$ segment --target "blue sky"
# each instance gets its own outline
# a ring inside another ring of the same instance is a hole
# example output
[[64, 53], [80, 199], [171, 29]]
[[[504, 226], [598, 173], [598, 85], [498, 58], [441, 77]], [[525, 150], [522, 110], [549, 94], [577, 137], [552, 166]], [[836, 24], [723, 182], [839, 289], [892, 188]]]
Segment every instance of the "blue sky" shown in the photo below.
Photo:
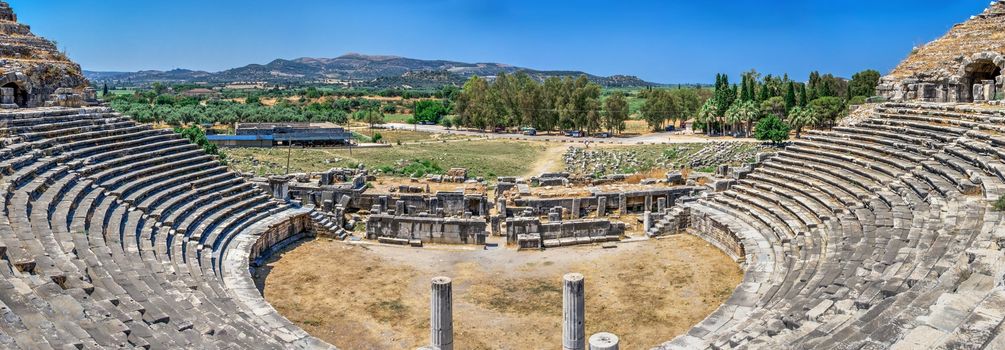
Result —
[[951, 26], [986, 8], [988, 0], [956, 0], [696, 1], [572, 0], [500, 1], [474, 0], [349, 1], [327, 0], [270, 1], [248, 0], [10, 0], [21, 21], [32, 25], [34, 32], [54, 40], [87, 70], [120, 71], [184, 68], [217, 71], [253, 63], [266, 63], [276, 58], [332, 57], [351, 52], [474, 62], [498, 62], [539, 69], [581, 70], [598, 75], [629, 74], [664, 83], [713, 81], [716, 71], [735, 75], [752, 68], [764, 73], [788, 73], [802, 80], [812, 69], [846, 76], [870, 67], [887, 73], [914, 47], [943, 35]]

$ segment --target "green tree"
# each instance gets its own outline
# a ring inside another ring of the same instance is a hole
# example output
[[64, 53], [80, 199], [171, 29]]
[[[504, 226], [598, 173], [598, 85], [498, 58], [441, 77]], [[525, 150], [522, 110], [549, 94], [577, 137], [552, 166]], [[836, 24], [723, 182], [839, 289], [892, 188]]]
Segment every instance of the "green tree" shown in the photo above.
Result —
[[622, 92], [619, 91], [612, 94], [604, 101], [604, 126], [610, 131], [620, 133], [625, 129], [625, 123], [629, 116], [629, 105], [625, 96]]
[[807, 93], [806, 84], [799, 84], [800, 88], [799, 98], [798, 101], [800, 107], [807, 107], [809, 102]]
[[668, 90], [658, 89], [648, 93], [646, 100], [640, 110], [644, 120], [652, 130], [660, 130], [666, 121], [675, 118], [679, 113], [679, 109], [676, 101]]
[[717, 82], [714, 90], [712, 99], [713, 103], [716, 108], [716, 114], [717, 124], [720, 128], [725, 125], [725, 117], [726, 111], [730, 108], [737, 97], [736, 94], [736, 89], [732, 88], [729, 83], [728, 76], [724, 74], [720, 74], [717, 78]]
[[803, 108], [797, 106], [791, 110], [788, 119], [788, 124], [795, 128], [796, 138], [800, 138], [802, 129], [808, 126], [813, 126], [819, 123], [820, 117], [818, 113], [811, 108]]
[[858, 96], [870, 97], [875, 95], [875, 90], [879, 83], [881, 75], [878, 71], [870, 69], [859, 72], [853, 75], [851, 81], [849, 82], [849, 86], [851, 97]]
[[819, 118], [819, 123], [825, 123], [832, 126], [837, 120], [844, 116], [846, 109], [846, 107], [843, 100], [838, 97], [829, 96], [827, 97], [821, 97], [810, 102], [808, 108], [809, 108], [816, 112]]
[[741, 125], [745, 125], [743, 132], [748, 136], [751, 132], [753, 122], [757, 120], [760, 114], [760, 111], [756, 102], [752, 100], [749, 101], [737, 102], [727, 112], [727, 118], [732, 126]]
[[159, 82], [154, 82], [151, 87], [155, 95], [161, 95], [166, 91], [167, 87], [161, 83]]
[[794, 83], [790, 81], [786, 86], [784, 100], [784, 105], [787, 112], [797, 106], [797, 102], [796, 97]]
[[782, 97], [776, 96], [768, 99], [762, 102], [759, 107], [762, 115], [785, 115], [786, 110], [784, 101]]
[[103, 84], [102, 93], [102, 97], [108, 97], [109, 95], [109, 88], [106, 82]]
[[677, 115], [671, 117], [672, 120], [679, 121], [685, 121], [695, 116], [707, 97], [703, 99], [699, 92], [702, 90], [691, 88], [686, 89], [675, 89], [669, 91], [673, 98], [677, 111]]
[[357, 111], [354, 116], [356, 120], [362, 121], [368, 124], [370, 129], [373, 129], [376, 125], [384, 123], [384, 114], [380, 110], [376, 108], [371, 108], [373, 109], [368, 109]]
[[413, 112], [415, 119], [419, 122], [430, 122], [438, 125], [442, 117], [449, 113], [443, 101], [437, 100], [421, 100], [414, 103]]
[[459, 119], [457, 121], [460, 126], [473, 127], [479, 129], [484, 129], [489, 126], [489, 122], [491, 109], [491, 97], [489, 94], [489, 85], [484, 79], [478, 76], [472, 76], [464, 85], [461, 93], [458, 97], [456, 105], [456, 111]]
[[776, 145], [787, 140], [789, 136], [790, 127], [786, 124], [776, 115], [769, 115], [769, 116], [759, 121], [756, 127], [754, 134], [755, 138], [762, 141], [769, 141]]
[[695, 117], [695, 122], [693, 126], [694, 128], [703, 130], [706, 134], [710, 134], [716, 122], [717, 116], [717, 108], [712, 100], [713, 99], [708, 99], [700, 108]]

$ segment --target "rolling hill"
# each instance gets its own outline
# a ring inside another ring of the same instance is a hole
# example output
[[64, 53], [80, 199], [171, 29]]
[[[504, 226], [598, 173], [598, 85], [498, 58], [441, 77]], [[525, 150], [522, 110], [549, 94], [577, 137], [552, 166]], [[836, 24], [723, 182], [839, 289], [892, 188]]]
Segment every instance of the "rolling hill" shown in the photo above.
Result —
[[114, 85], [143, 85], [155, 82], [178, 83], [204, 82], [214, 84], [221, 84], [237, 82], [265, 82], [273, 84], [309, 84], [313, 83], [348, 84], [358, 87], [389, 88], [434, 88], [449, 84], [460, 85], [472, 76], [493, 76], [503, 73], [525, 72], [537, 80], [543, 80], [549, 77], [560, 77], [585, 75], [592, 81], [606, 87], [643, 87], [656, 85], [633, 76], [619, 75], [605, 77], [593, 75], [578, 71], [543, 71], [496, 63], [469, 63], [441, 60], [424, 60], [393, 56], [380, 56], [356, 54], [348, 54], [334, 58], [319, 58], [277, 59], [265, 64], [254, 64], [213, 73], [209, 72], [180, 69], [164, 71], [116, 72], [103, 72], [85, 71], [85, 76], [94, 83], [108, 83]]

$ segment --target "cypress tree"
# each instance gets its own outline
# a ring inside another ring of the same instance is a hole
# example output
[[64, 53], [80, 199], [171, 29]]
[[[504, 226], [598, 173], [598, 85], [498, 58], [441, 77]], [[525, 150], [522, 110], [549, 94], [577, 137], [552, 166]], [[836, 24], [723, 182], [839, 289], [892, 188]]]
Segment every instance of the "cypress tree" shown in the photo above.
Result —
[[794, 83], [789, 82], [786, 86], [784, 101], [786, 111], [789, 111], [797, 105], [796, 97], [794, 89]]
[[807, 107], [808, 103], [808, 99], [806, 85], [804, 84], [800, 84], [799, 103], [800, 107], [804, 107], [803, 108]]

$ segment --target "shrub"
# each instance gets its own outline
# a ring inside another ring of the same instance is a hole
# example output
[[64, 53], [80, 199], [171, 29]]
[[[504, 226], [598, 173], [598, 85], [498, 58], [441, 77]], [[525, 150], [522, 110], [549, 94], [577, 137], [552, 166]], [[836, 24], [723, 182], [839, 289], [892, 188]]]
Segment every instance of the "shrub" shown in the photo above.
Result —
[[382, 138], [382, 135], [379, 133], [373, 133], [375, 134], [371, 137], [372, 141], [373, 142], [377, 143], [378, 141], [379, 143]]
[[994, 203], [993, 206], [994, 211], [1005, 211], [1005, 195], [1001, 195]]
[[756, 139], [763, 141], [769, 141], [774, 144], [778, 144], [787, 140], [789, 136], [790, 127], [775, 115], [771, 115], [758, 122], [754, 135]]
[[861, 105], [866, 103], [867, 101], [867, 97], [863, 96], [854, 96], [849, 100], [849, 104], [852, 105]]
[[423, 100], [415, 103], [414, 110], [414, 118], [421, 122], [431, 122], [435, 124], [440, 122], [441, 118], [447, 114], [448, 110], [446, 106], [442, 101], [430, 100]]

